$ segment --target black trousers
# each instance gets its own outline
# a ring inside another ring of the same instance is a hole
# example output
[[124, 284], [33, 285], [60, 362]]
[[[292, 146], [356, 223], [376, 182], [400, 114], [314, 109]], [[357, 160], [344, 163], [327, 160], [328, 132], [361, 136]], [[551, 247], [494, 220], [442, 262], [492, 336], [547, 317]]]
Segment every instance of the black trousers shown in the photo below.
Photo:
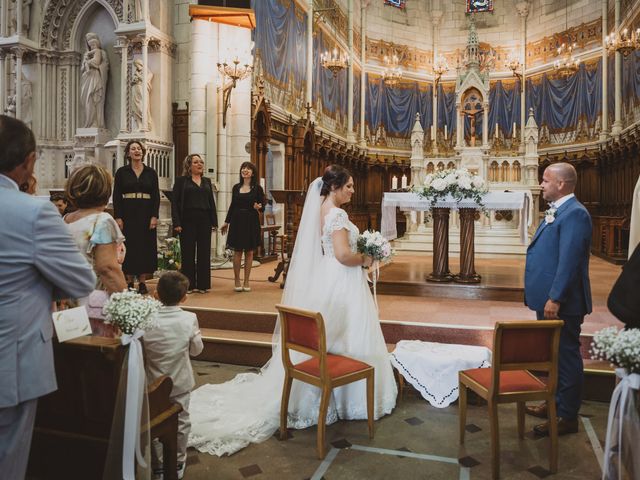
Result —
[[189, 280], [190, 284], [189, 289], [198, 289], [205, 290], [210, 289], [211, 285], [210, 266], [211, 238], [212, 226], [210, 218], [209, 211], [197, 209], [188, 209], [184, 211], [182, 222], [182, 231], [180, 235], [180, 241], [182, 253], [182, 266], [181, 271]]

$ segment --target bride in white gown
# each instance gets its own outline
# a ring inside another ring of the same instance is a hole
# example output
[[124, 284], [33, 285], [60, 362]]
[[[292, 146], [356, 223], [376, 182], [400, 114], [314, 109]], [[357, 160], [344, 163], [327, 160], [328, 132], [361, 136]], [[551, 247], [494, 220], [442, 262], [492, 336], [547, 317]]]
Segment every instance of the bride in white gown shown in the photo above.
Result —
[[[355, 252], [359, 231], [340, 207], [349, 201], [354, 191], [352, 178], [345, 168], [334, 165], [327, 168], [323, 176], [313, 181], [308, 190], [282, 300], [283, 304], [321, 312], [324, 317], [328, 352], [346, 355], [375, 366], [375, 402], [374, 415], [376, 419], [391, 412], [395, 405], [397, 389], [374, 302], [362, 267], [371, 265], [371, 258]], [[280, 347], [280, 331], [277, 323], [273, 338], [273, 356], [258, 373], [244, 373], [223, 384], [207, 384], [192, 392], [190, 404], [191, 430], [189, 444], [200, 451], [216, 455], [232, 454], [251, 443], [259, 443], [273, 435], [279, 427], [279, 414], [284, 375]], [[361, 381], [334, 389], [327, 416], [327, 425], [342, 419], [367, 419], [365, 382]], [[294, 380], [289, 403], [288, 426], [297, 429], [309, 427], [317, 423], [320, 399], [320, 389]], [[305, 357], [296, 358], [292, 355], [294, 363]]]

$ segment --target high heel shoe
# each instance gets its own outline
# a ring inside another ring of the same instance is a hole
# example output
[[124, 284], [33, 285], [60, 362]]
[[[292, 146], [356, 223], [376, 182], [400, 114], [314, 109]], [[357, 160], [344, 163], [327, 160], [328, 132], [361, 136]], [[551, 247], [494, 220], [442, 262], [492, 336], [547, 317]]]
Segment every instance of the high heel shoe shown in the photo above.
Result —
[[251, 291], [251, 287], [247, 286], [243, 286], [242, 289], [242, 291], [246, 292], [250, 292]]
[[239, 285], [238, 286], [239, 281], [237, 281], [235, 286], [234, 289], [235, 292], [241, 292], [243, 291], [243, 287]]

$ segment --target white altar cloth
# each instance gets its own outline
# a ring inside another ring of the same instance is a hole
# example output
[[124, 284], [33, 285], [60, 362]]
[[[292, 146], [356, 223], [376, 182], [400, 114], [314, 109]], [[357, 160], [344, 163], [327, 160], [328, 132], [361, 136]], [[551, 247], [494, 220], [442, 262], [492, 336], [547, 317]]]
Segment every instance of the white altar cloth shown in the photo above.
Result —
[[[384, 192], [381, 207], [381, 234], [389, 240], [397, 239], [396, 218], [396, 207], [405, 210], [425, 211], [431, 209], [431, 201], [421, 198], [418, 194], [411, 192]], [[527, 244], [527, 229], [531, 224], [532, 214], [531, 209], [533, 204], [531, 193], [527, 191], [499, 192], [489, 192], [483, 196], [483, 202], [486, 210], [520, 210], [520, 223], [519, 227], [522, 244]], [[436, 203], [436, 208], [449, 208], [453, 209], [468, 208], [479, 208], [474, 199], [464, 199], [459, 202], [449, 195], [447, 198]]]
[[433, 406], [439, 408], [444, 408], [448, 406], [458, 398], [458, 371], [476, 368], [487, 368], [491, 366], [491, 351], [487, 347], [427, 342], [416, 340], [402, 340], [396, 344], [396, 348], [390, 355], [392, 364], [415, 389]]

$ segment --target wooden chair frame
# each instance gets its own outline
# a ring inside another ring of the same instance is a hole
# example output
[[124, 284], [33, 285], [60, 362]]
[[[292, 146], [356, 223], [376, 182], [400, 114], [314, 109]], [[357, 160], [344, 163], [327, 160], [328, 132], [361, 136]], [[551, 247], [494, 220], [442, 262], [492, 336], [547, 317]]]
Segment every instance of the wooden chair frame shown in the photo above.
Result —
[[[556, 418], [556, 410], [555, 397], [557, 385], [560, 332], [564, 322], [560, 320], [497, 322], [494, 331], [491, 383], [488, 389], [467, 375], [465, 371], [459, 371], [459, 436], [460, 444], [464, 444], [466, 421], [467, 395], [468, 387], [488, 402], [489, 415], [491, 434], [492, 478], [499, 479], [499, 431], [497, 409], [498, 404], [505, 403], [517, 403], [517, 424], [519, 439], [524, 438], [525, 411], [525, 402], [543, 400], [547, 401], [549, 414], [550, 460], [550, 472], [557, 473], [558, 453], [558, 435], [557, 422], [551, 420]], [[502, 358], [502, 345], [504, 332], [518, 329], [543, 329], [552, 330], [550, 337], [550, 358], [545, 361], [513, 363], [503, 363]], [[504, 371], [523, 371], [536, 378], [530, 371], [543, 372], [548, 372], [548, 378], [546, 388], [541, 390], [500, 392], [500, 374]]]
[[[364, 369], [332, 378], [329, 373], [327, 365], [327, 358], [331, 356], [336, 357], [351, 358], [327, 353], [326, 344], [326, 335], [323, 318], [320, 313], [282, 305], [275, 305], [280, 314], [282, 353], [285, 375], [282, 396], [280, 419], [280, 439], [287, 440], [287, 423], [288, 405], [292, 383], [294, 379], [316, 386], [322, 390], [318, 419], [317, 442], [317, 453], [319, 459], [323, 459], [326, 455], [325, 439], [326, 417], [332, 390], [337, 387], [366, 378], [366, 390], [367, 410], [369, 437], [373, 439], [374, 433], [374, 367], [370, 366]], [[318, 348], [314, 349], [287, 340], [289, 336], [288, 314], [290, 314], [308, 318], [315, 326], [318, 337]], [[290, 359], [290, 350], [301, 352], [319, 360], [319, 367], [320, 375], [316, 376], [297, 369]]]

